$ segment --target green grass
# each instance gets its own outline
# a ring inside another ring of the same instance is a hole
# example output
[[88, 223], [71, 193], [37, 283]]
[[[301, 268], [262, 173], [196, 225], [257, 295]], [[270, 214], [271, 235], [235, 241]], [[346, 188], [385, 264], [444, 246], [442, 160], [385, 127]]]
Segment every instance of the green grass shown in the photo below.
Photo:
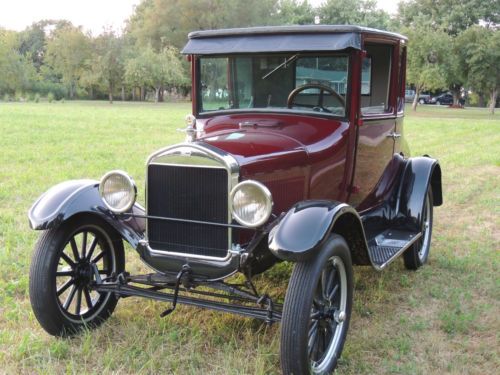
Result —
[[[135, 178], [140, 190], [144, 183], [144, 163], [149, 153], [163, 146], [180, 141], [184, 136], [175, 129], [183, 126], [183, 118], [190, 110], [190, 104], [113, 104], [89, 102], [67, 102], [63, 103], [0, 103], [0, 355], [1, 373], [93, 373], [268, 374], [279, 373], [279, 326], [268, 327], [258, 322], [235, 316], [181, 306], [173, 315], [162, 319], [158, 315], [166, 308], [165, 304], [139, 299], [121, 300], [113, 316], [102, 328], [84, 333], [74, 339], [59, 339], [48, 336], [39, 326], [30, 308], [28, 292], [28, 276], [31, 252], [38, 233], [29, 230], [26, 214], [29, 207], [40, 194], [55, 183], [74, 178], [97, 178], [110, 169], [125, 169]], [[435, 228], [429, 265], [416, 272], [407, 272], [399, 261], [380, 274], [366, 267], [356, 269], [355, 301], [351, 326], [338, 374], [417, 374], [440, 373], [494, 374], [499, 372], [500, 282], [500, 115], [491, 116], [484, 110], [472, 109], [454, 110], [423, 105], [415, 114], [409, 111], [405, 122], [407, 138], [414, 155], [427, 153], [440, 159], [443, 171], [444, 206], [435, 209]], [[282, 265], [259, 281], [263, 285], [284, 283], [290, 268]], [[144, 269], [133, 250], [127, 247], [128, 263], [133, 270]]]

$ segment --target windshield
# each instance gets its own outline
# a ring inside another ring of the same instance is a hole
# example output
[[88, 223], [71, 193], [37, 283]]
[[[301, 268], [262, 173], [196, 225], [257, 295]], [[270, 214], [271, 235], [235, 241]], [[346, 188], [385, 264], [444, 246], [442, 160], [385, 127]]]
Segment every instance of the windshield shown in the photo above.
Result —
[[345, 100], [348, 76], [348, 57], [344, 55], [336, 55], [324, 56], [290, 54], [288, 55], [203, 57], [199, 59], [199, 83], [201, 88], [198, 98], [199, 113], [223, 110], [249, 110], [258, 108], [281, 109], [327, 113], [338, 116], [345, 116]]

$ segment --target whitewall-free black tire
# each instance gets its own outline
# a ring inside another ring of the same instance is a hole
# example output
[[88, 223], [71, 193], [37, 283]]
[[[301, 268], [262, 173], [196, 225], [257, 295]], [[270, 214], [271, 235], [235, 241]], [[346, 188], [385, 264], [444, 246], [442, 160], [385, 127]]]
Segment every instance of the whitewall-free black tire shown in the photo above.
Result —
[[102, 279], [124, 272], [124, 252], [121, 237], [105, 222], [95, 216], [81, 216], [66, 221], [59, 227], [42, 232], [36, 245], [32, 259], [29, 284], [30, 300], [35, 316], [42, 326], [49, 334], [59, 336], [70, 336], [85, 327], [94, 327], [105, 321], [112, 313], [117, 303], [117, 299], [113, 293], [99, 293], [91, 290], [90, 285], [95, 279], [96, 269]]
[[327, 374], [332, 372], [336, 367], [343, 348], [347, 333], [352, 309], [353, 291], [353, 274], [351, 256], [348, 246], [342, 237], [334, 234], [330, 236], [313, 259], [296, 264], [292, 273], [286, 294], [281, 325], [281, 365], [283, 373], [296, 375], [309, 374]]

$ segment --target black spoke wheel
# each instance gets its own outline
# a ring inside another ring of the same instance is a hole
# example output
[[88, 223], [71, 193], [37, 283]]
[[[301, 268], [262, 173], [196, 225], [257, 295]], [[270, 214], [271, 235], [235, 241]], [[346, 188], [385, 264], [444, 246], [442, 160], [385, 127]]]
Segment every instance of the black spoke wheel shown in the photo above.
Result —
[[407, 269], [416, 270], [426, 263], [429, 257], [432, 233], [433, 217], [433, 199], [431, 186], [429, 185], [425, 198], [422, 214], [420, 225], [421, 225], [421, 237], [405, 252], [403, 257], [405, 266]]
[[352, 264], [349, 249], [344, 239], [337, 235], [332, 235], [325, 243], [314, 258], [296, 265], [292, 274], [286, 294], [281, 325], [281, 365], [284, 374], [324, 374], [331, 373], [336, 367], [344, 345], [348, 329], [352, 307], [353, 285], [353, 277]]
[[30, 299], [35, 315], [42, 326], [47, 332], [53, 335], [64, 336], [74, 334], [85, 326], [92, 327], [97, 326], [109, 317], [115, 308], [117, 300], [113, 293], [99, 293], [91, 289], [91, 285], [96, 279], [96, 272], [103, 279], [124, 271], [124, 254], [122, 241], [118, 234], [106, 223], [97, 218], [89, 217], [80, 217], [64, 223], [60, 227], [48, 230], [42, 233], [36, 246], [32, 261], [30, 273]]

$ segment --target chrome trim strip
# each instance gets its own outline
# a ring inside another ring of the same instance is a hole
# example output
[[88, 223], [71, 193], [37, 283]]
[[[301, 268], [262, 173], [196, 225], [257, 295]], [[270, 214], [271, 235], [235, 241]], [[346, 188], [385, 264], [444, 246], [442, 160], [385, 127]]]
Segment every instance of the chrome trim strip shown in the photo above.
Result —
[[[375, 267], [379, 270], [382, 270], [391, 263], [397, 258], [412, 245], [422, 236], [422, 233], [420, 232], [411, 240], [388, 260], [380, 266]], [[371, 261], [371, 255], [369, 252], [370, 259]]]
[[149, 251], [152, 255], [161, 256], [166, 256], [166, 255], [179, 258], [186, 259], [190, 258], [191, 259], [198, 259], [218, 261], [223, 262], [229, 260], [233, 255], [228, 250], [228, 254], [223, 258], [218, 257], [206, 256], [195, 254], [180, 253], [171, 251], [156, 250], [152, 248], [148, 243], [147, 247]]
[[173, 166], [181, 166], [195, 168], [214, 169], [226, 169], [225, 167], [221, 166], [200, 165], [199, 165], [179, 163], [167, 163], [153, 162], [147, 165], [154, 165]]
[[[233, 188], [237, 185], [239, 178], [239, 164], [233, 156], [216, 147], [200, 142], [189, 142], [166, 147], [159, 150], [153, 153], [147, 158], [146, 165], [145, 187], [146, 201], [146, 209], [148, 206], [148, 199], [147, 195], [148, 187], [148, 166], [152, 164], [155, 165], [165, 165], [182, 166], [204, 168], [223, 168], [227, 170], [228, 174], [228, 187], [227, 224], [231, 224], [232, 220], [231, 210], [230, 193]], [[225, 257], [215, 257], [159, 250], [154, 249], [150, 247], [148, 239], [148, 219], [146, 222], [145, 239], [148, 243], [147, 247], [151, 254], [163, 256], [168, 255], [185, 259], [200, 259], [213, 260], [222, 262], [226, 261], [232, 257], [232, 235], [231, 228], [228, 228], [228, 238], [227, 253]], [[191, 157], [193, 156], [201, 161], [205, 159], [211, 162], [194, 166]], [[161, 158], [168, 160], [169, 156], [176, 157], [176, 163], [160, 162]], [[185, 164], [181, 159], [186, 157]], [[214, 165], [219, 164], [220, 166]]]

